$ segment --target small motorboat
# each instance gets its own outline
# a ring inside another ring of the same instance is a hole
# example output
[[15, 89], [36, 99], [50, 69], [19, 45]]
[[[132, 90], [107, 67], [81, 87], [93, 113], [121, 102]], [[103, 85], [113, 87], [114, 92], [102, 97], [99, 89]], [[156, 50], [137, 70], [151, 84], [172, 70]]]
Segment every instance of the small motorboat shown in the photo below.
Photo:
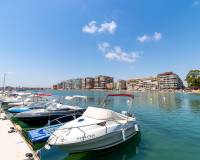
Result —
[[32, 98], [25, 98], [27, 99], [22, 99], [17, 102], [9, 103], [8, 102], [8, 107], [18, 106], [25, 105], [29, 105], [33, 102]]
[[9, 103], [8, 102], [8, 107], [22, 106], [22, 105], [26, 106], [32, 104], [34, 102], [40, 102], [44, 101], [44, 102], [49, 100], [49, 99], [45, 97], [49, 97], [53, 95], [49, 94], [30, 94], [32, 95], [28, 95], [27, 97], [20, 97], [22, 98], [18, 100], [20, 101]]
[[[66, 123], [60, 127], [51, 135], [46, 144], [45, 148], [49, 149], [52, 147], [56, 146], [60, 147], [70, 153], [74, 153], [81, 152], [99, 150], [106, 149], [123, 143], [131, 138], [136, 135], [139, 130], [137, 125], [136, 118], [126, 111], [122, 111], [122, 113], [118, 113], [106, 108], [88, 107], [82, 116], [72, 121]], [[111, 96], [125, 96], [130, 98], [129, 103], [133, 100], [133, 95], [127, 94], [109, 94], [106, 99]]]
[[24, 122], [29, 125], [34, 126], [40, 126], [45, 125], [49, 122], [57, 118], [62, 117], [64, 118], [60, 119], [60, 122], [64, 122], [75, 119], [76, 118], [82, 115], [82, 113], [86, 110], [77, 106], [64, 105], [59, 103], [52, 103], [52, 104], [47, 107], [48, 108], [29, 110], [31, 111], [26, 111], [21, 113], [17, 113], [14, 117]]
[[[53, 132], [58, 128], [63, 125], [64, 122], [67, 122], [62, 120], [72, 120], [70, 119], [66, 119], [64, 118], [69, 116], [67, 115], [65, 115], [65, 116], [57, 118], [58, 119], [55, 119], [45, 126], [44, 127], [32, 130], [31, 130], [27, 132], [29, 140], [33, 143], [35, 143], [46, 142]], [[65, 98], [66, 100], [70, 100], [71, 102], [71, 100], [78, 99], [87, 100], [87, 97], [85, 96], [75, 95], [73, 96], [66, 96]], [[79, 116], [79, 114], [77, 114], [77, 115], [72, 118], [80, 117]], [[81, 113], [83, 113], [82, 110]], [[53, 123], [57, 122], [56, 123], [56, 124]], [[57, 123], [58, 121], [58, 125]], [[73, 108], [74, 110], [74, 107]], [[53, 124], [55, 125], [52, 125]]]
[[[60, 120], [61, 118], [62, 120], [65, 116], [62, 117], [58, 117], [60, 118], [55, 119], [48, 124], [41, 128], [39, 128], [32, 130], [28, 131], [27, 134], [30, 141], [35, 144], [37, 143], [46, 142], [53, 132], [65, 123], [61, 123]], [[55, 121], [59, 123], [55, 124], [54, 123]], [[53, 124], [55, 125], [52, 125]]]
[[9, 108], [8, 111], [8, 112], [13, 113], [19, 113], [32, 110], [35, 109], [42, 109], [48, 107], [49, 103], [50, 102], [33, 102], [29, 105], [23, 105]]
[[6, 104], [13, 103], [21, 102], [22, 98], [21, 96], [18, 96], [14, 97], [6, 97], [1, 101]]

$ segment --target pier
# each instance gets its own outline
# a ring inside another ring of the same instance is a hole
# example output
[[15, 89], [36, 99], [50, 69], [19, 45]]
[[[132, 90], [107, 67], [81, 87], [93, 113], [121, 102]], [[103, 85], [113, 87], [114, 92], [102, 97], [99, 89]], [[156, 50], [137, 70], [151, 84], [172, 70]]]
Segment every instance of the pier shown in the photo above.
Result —
[[[0, 113], [0, 143], [1, 141], [0, 150], [1, 151], [0, 158], [2, 160], [28, 160], [32, 158], [27, 158], [26, 155], [28, 153], [32, 153], [34, 156], [34, 152], [30, 145], [28, 144], [15, 125], [8, 119], [4, 119], [5, 115], [6, 117], [5, 113]], [[39, 160], [39, 157], [35, 156], [31, 159], [38, 160]], [[14, 128], [14, 132], [9, 133], [9, 132], [13, 126]]]

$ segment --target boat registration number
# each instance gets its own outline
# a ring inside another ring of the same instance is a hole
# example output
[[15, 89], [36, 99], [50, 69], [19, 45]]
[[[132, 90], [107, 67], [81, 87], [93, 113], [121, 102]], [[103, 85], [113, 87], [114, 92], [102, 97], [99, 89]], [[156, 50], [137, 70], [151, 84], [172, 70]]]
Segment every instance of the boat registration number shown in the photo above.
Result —
[[95, 138], [95, 134], [90, 134], [92, 135], [87, 135], [79, 137], [77, 137], [77, 140], [83, 140], [81, 141], [86, 140], [90, 139]]

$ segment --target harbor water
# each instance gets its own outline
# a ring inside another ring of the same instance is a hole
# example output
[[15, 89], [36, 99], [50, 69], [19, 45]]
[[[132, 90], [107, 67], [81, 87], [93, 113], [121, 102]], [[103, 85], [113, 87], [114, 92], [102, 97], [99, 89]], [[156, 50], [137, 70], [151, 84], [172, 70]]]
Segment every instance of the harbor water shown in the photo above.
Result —
[[[196, 94], [178, 93], [169, 93], [147, 92], [141, 92], [139, 93], [134, 93], [135, 97], [133, 105], [130, 109], [137, 119], [140, 128], [141, 134], [135, 137], [125, 144], [117, 147], [102, 151], [73, 154], [71, 155], [58, 148], [50, 150], [41, 149], [41, 159], [44, 160], [109, 160], [118, 160], [198, 160], [200, 156], [200, 95]], [[86, 103], [82, 103], [82, 107], [91, 106], [101, 106], [103, 99], [110, 92], [98, 91], [51, 91], [56, 95], [60, 97], [68, 95], [85, 95], [89, 97]], [[129, 109], [125, 99], [116, 97], [107, 102], [107, 107], [119, 112]]]

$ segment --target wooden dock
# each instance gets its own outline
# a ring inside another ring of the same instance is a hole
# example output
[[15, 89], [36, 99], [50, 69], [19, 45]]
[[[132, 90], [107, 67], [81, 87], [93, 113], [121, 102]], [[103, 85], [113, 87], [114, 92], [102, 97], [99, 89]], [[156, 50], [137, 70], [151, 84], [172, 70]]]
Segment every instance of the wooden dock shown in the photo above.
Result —
[[[10, 129], [10, 127], [14, 127], [15, 128], [14, 124], [8, 119], [9, 120], [5, 120], [1, 119], [5, 116], [5, 113], [0, 113], [0, 160], [27, 160], [27, 157], [24, 155], [27, 153], [32, 153], [34, 156], [34, 152], [30, 145], [29, 145], [19, 131], [14, 132], [12, 133], [8, 133], [8, 132]], [[36, 156], [35, 155], [34, 160], [38, 160], [40, 159]]]

